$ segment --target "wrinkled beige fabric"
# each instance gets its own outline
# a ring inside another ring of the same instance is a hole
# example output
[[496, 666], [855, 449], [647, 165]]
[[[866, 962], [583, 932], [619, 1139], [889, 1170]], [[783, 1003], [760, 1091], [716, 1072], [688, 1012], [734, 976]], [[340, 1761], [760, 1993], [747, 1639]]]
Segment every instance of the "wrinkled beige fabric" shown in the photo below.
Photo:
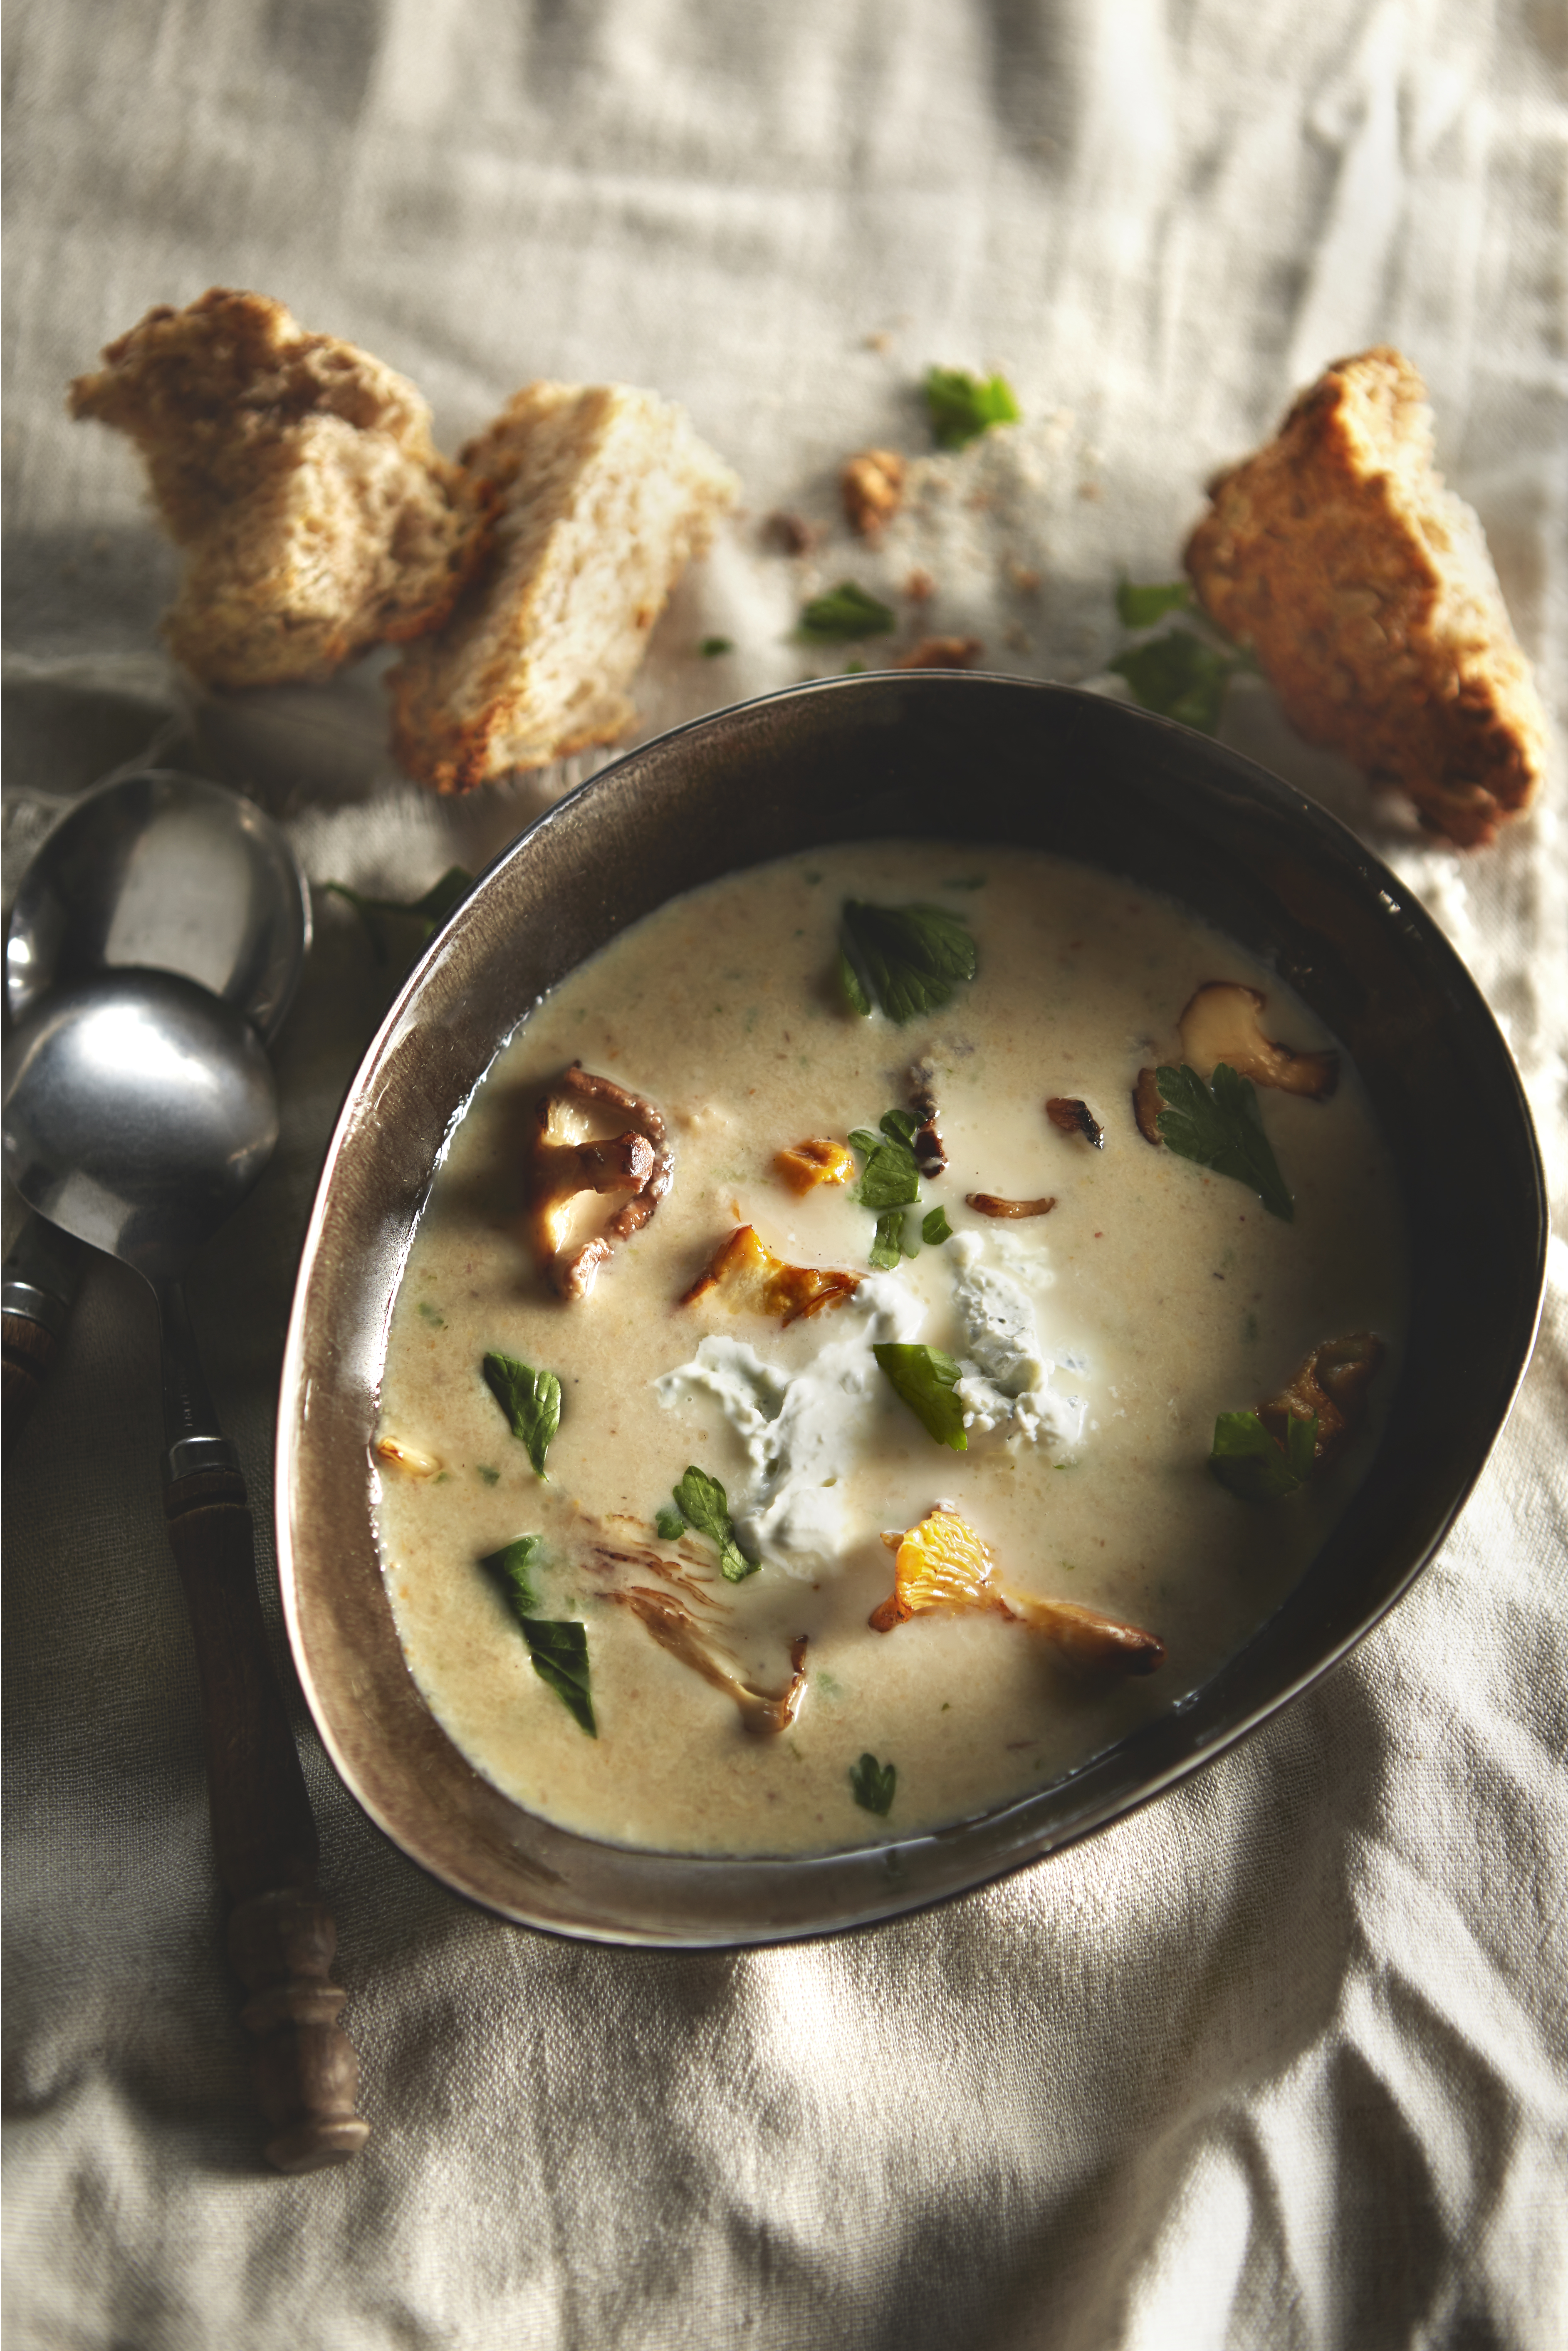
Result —
[[[1568, 1253], [1557, 1243], [1546, 1329], [1512, 1420], [1456, 1531], [1415, 1592], [1354, 1658], [1234, 1755], [1089, 1844], [935, 1914], [832, 1943], [734, 1956], [641, 1956], [556, 1943], [479, 1916], [423, 1878], [364, 1822], [299, 1719], [375, 2138], [352, 2168], [296, 2183], [262, 2175], [207, 1844], [192, 1656], [159, 1527], [151, 1309], [130, 1276], [95, 1270], [56, 1383], [7, 1479], [7, 2342], [81, 2351], [427, 2346], [1556, 2346], [1568, 2339], [1563, 1564], [1568, 1500]], [[331, 689], [192, 706], [160, 659], [154, 625], [173, 578], [123, 444], [64, 419], [63, 384], [147, 307], [224, 281], [279, 295], [306, 324], [362, 342], [422, 385], [449, 450], [529, 375], [642, 382], [677, 399], [746, 479], [750, 513], [682, 590], [658, 633], [639, 695], [647, 729], [820, 668], [786, 638], [800, 595], [850, 570], [876, 590], [931, 571], [930, 628], [981, 636], [991, 666], [1074, 680], [1103, 667], [1116, 577], [1168, 577], [1208, 470], [1254, 444], [1324, 361], [1377, 339], [1399, 342], [1428, 375], [1448, 475], [1482, 512], [1518, 625], [1561, 720], [1568, 666], [1567, 17], [1514, 0], [794, 0], [784, 8], [700, 0], [14, 0], [7, 338], [7, 859], [12, 872], [68, 797], [151, 744], [247, 785], [286, 820], [310, 873], [402, 893], [494, 852], [565, 776], [435, 806], [392, 771], [374, 664]], [[323, 900], [312, 970], [278, 1049], [286, 1130], [276, 1168], [203, 1261], [192, 1293], [220, 1404], [263, 1497], [292, 1265], [334, 1109], [390, 987], [341, 903]], [[1563, 792], [1496, 850], [1461, 861], [1411, 837], [1347, 770], [1302, 750], [1258, 690], [1237, 697], [1228, 731], [1359, 825], [1428, 900], [1504, 1019], [1535, 1105], [1560, 1210], [1564, 1192]], [[864, 444], [928, 447], [912, 386], [929, 362], [1003, 368], [1027, 413], [1020, 432], [920, 467], [910, 511], [873, 555], [834, 535], [802, 563], [763, 549], [755, 525], [775, 506], [829, 520], [837, 462]]]

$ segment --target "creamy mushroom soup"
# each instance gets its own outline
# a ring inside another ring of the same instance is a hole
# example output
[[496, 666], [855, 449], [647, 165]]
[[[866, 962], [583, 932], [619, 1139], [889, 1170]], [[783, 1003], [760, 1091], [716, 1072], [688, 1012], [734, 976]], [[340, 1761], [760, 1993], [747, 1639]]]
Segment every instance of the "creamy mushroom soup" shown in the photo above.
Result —
[[1279, 1606], [1364, 1476], [1397, 1374], [1406, 1267], [1392, 1170], [1355, 1074], [1297, 998], [1217, 933], [1147, 891], [1019, 849], [874, 842], [800, 856], [701, 888], [635, 925], [526, 1013], [456, 1125], [413, 1239], [389, 1327], [374, 1476], [385, 1581], [411, 1672], [436, 1717], [474, 1767], [521, 1804], [577, 1832], [622, 1844], [691, 1854], [801, 1854], [921, 1832], [1003, 1805], [1059, 1777], [1199, 1686]]

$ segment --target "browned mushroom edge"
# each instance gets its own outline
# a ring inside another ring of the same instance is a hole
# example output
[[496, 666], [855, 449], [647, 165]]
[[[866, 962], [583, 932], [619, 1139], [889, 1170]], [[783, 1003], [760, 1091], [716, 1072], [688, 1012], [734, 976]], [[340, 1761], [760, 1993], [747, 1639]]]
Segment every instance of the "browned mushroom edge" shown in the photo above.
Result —
[[1046, 1100], [1044, 1106], [1049, 1122], [1064, 1134], [1078, 1134], [1094, 1148], [1104, 1150], [1104, 1131], [1082, 1098], [1052, 1097]]
[[932, 1084], [933, 1073], [929, 1063], [914, 1063], [909, 1073], [911, 1110], [919, 1123], [910, 1144], [919, 1174], [930, 1180], [944, 1171], [948, 1163], [945, 1147], [937, 1126], [938, 1109]]
[[[673, 1180], [673, 1158], [662, 1113], [651, 1102], [575, 1062], [537, 1103], [527, 1172], [527, 1201], [530, 1239], [541, 1271], [566, 1299], [586, 1298], [617, 1243], [628, 1239], [649, 1221]], [[575, 1143], [558, 1137], [554, 1131], [558, 1115], [576, 1105], [618, 1112], [632, 1123], [619, 1136]], [[601, 1195], [622, 1192], [631, 1196], [607, 1220], [602, 1230], [567, 1252], [566, 1239], [573, 1206], [587, 1191]]]
[[1053, 1210], [1057, 1203], [1054, 1195], [1030, 1200], [1011, 1199], [985, 1193], [966, 1194], [966, 1204], [976, 1212], [990, 1217], [1015, 1219], [1043, 1216]]
[[1321, 1343], [1310, 1353], [1284, 1389], [1258, 1406], [1258, 1417], [1279, 1444], [1285, 1444], [1290, 1416], [1317, 1420], [1314, 1460], [1314, 1472], [1332, 1467], [1354, 1438], [1366, 1414], [1368, 1387], [1387, 1353], [1381, 1339], [1375, 1333], [1360, 1332]]
[[1332, 1050], [1298, 1050], [1264, 1035], [1259, 1018], [1268, 999], [1258, 990], [1237, 982], [1210, 981], [1199, 985], [1181, 1014], [1179, 1024], [1183, 1061], [1207, 1079], [1220, 1061], [1256, 1083], [1320, 1101], [1332, 1096], [1339, 1080], [1339, 1055]]
[[792, 1266], [767, 1249], [750, 1224], [737, 1228], [720, 1246], [706, 1268], [678, 1301], [684, 1308], [715, 1298], [734, 1311], [749, 1310], [770, 1315], [784, 1326], [842, 1302], [858, 1288], [863, 1276], [839, 1270]]

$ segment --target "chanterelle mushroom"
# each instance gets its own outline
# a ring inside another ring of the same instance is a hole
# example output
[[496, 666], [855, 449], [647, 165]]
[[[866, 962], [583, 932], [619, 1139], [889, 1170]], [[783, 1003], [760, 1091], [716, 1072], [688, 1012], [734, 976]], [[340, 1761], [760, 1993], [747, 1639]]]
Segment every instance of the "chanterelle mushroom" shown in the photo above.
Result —
[[648, 1583], [613, 1583], [606, 1596], [635, 1615], [660, 1647], [733, 1699], [746, 1730], [760, 1735], [775, 1735], [790, 1728], [798, 1714], [806, 1689], [806, 1636], [799, 1636], [790, 1647], [791, 1679], [782, 1691], [770, 1692], [753, 1684], [715, 1636], [728, 1612], [704, 1588], [711, 1579], [702, 1568], [678, 1554], [671, 1559], [641, 1543], [593, 1541], [582, 1562], [594, 1574], [618, 1579], [628, 1571], [655, 1577], [665, 1590]]
[[[538, 1263], [564, 1296], [575, 1299], [587, 1296], [618, 1241], [628, 1239], [649, 1220], [673, 1179], [673, 1160], [662, 1115], [653, 1103], [577, 1063], [538, 1102], [529, 1157], [527, 1192], [531, 1239]], [[570, 1249], [568, 1238], [577, 1203], [587, 1194], [627, 1193], [630, 1196], [597, 1234]], [[613, 1111], [633, 1121], [620, 1135], [597, 1139], [575, 1137], [565, 1131], [572, 1112]]]
[[1311, 1352], [1285, 1389], [1258, 1406], [1258, 1416], [1275, 1440], [1283, 1444], [1289, 1416], [1318, 1420], [1313, 1466], [1319, 1470], [1332, 1466], [1353, 1438], [1366, 1412], [1368, 1384], [1383, 1361], [1386, 1350], [1379, 1336], [1363, 1332], [1322, 1343]]
[[1179, 1018], [1182, 1060], [1206, 1079], [1221, 1061], [1252, 1081], [1321, 1101], [1333, 1094], [1338, 1081], [1339, 1056], [1332, 1050], [1297, 1050], [1265, 1037], [1257, 1019], [1268, 999], [1259, 991], [1236, 982], [1210, 981], [1198, 987]]
[[1051, 1097], [1044, 1105], [1048, 1120], [1058, 1131], [1069, 1135], [1079, 1134], [1095, 1149], [1104, 1149], [1104, 1132], [1082, 1098]]
[[784, 1325], [841, 1302], [859, 1286], [860, 1275], [834, 1270], [791, 1266], [767, 1249], [750, 1225], [736, 1228], [716, 1252], [706, 1270], [679, 1301], [686, 1307], [711, 1298], [720, 1300], [733, 1311], [744, 1309], [774, 1316]]
[[938, 1505], [905, 1533], [884, 1535], [883, 1541], [896, 1551], [894, 1592], [869, 1617], [871, 1627], [886, 1633], [914, 1614], [934, 1611], [991, 1611], [1041, 1631], [1076, 1666], [1141, 1675], [1153, 1671], [1165, 1660], [1165, 1646], [1155, 1635], [1082, 1605], [1007, 1592], [997, 1582], [994, 1559], [981, 1539], [956, 1511]]

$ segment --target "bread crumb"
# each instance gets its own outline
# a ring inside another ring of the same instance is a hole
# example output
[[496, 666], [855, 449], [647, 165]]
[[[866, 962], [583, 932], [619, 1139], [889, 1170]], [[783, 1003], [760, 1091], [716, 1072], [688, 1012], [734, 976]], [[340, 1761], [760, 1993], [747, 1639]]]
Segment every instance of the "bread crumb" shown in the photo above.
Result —
[[930, 571], [917, 566], [909, 574], [904, 583], [902, 592], [906, 599], [919, 604], [930, 600], [936, 591], [936, 584]]
[[929, 636], [919, 640], [910, 651], [895, 661], [891, 666], [904, 670], [936, 668], [969, 668], [983, 654], [983, 644], [978, 638], [960, 636]]
[[762, 535], [765, 540], [786, 553], [797, 556], [807, 552], [820, 535], [820, 527], [813, 525], [794, 514], [780, 510], [768, 515], [762, 528]]
[[862, 537], [876, 539], [902, 506], [907, 463], [898, 453], [872, 448], [848, 459], [841, 471], [840, 486], [843, 507], [849, 524]]

